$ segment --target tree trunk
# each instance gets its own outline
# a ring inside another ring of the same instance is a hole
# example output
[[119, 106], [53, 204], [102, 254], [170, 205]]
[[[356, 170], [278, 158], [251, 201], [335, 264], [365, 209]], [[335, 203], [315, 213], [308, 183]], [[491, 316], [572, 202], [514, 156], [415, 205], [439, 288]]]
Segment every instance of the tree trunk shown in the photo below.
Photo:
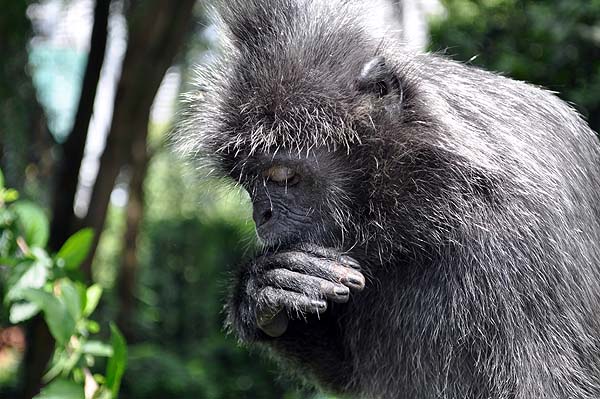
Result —
[[98, 84], [105, 54], [108, 30], [108, 19], [111, 0], [97, 0], [94, 12], [94, 22], [90, 44], [90, 50], [83, 82], [77, 111], [72, 129], [66, 141], [62, 146], [62, 158], [59, 167], [54, 196], [50, 241], [50, 249], [56, 251], [74, 231], [76, 227], [76, 217], [73, 210], [74, 202], [78, 181], [80, 168], [83, 157], [90, 119], [93, 113], [93, 108]]
[[92, 228], [97, 232], [88, 258], [82, 267], [87, 278], [91, 280], [91, 263], [103, 229], [110, 198], [116, 179], [122, 167], [127, 164], [134, 139], [138, 135], [145, 144], [148, 125], [150, 108], [167, 69], [172, 63], [190, 26], [192, 10], [196, 0], [173, 1], [169, 0], [148, 0], [144, 2], [137, 2], [130, 13], [128, 46], [123, 65], [122, 74], [115, 99], [113, 120], [104, 151], [101, 158], [99, 172], [93, 188], [89, 209], [83, 224]]
[[118, 293], [120, 306], [117, 323], [129, 343], [136, 339], [132, 323], [135, 304], [135, 292], [137, 277], [138, 262], [137, 255], [137, 246], [138, 236], [143, 218], [144, 204], [144, 182], [148, 165], [151, 156], [147, 149], [146, 134], [138, 134], [133, 143], [132, 148], [130, 165], [132, 172], [129, 188], [129, 194], [126, 212], [126, 229], [124, 237], [124, 244], [120, 274], [118, 281]]
[[39, 393], [42, 384], [41, 380], [46, 370], [47, 364], [54, 350], [54, 341], [42, 316], [38, 315], [29, 322], [27, 328], [27, 345], [24, 360], [23, 392], [22, 399], [30, 399]]
[[[59, 166], [54, 193], [51, 229], [49, 247], [50, 251], [57, 251], [65, 240], [74, 232], [75, 218], [73, 211], [73, 204], [78, 181], [80, 166], [83, 155], [89, 123], [92, 114], [96, 91], [105, 54], [110, 0], [96, 0], [94, 12], [94, 22], [92, 30], [89, 53], [77, 112], [73, 128], [62, 148], [63, 155]], [[29, 323], [28, 330], [28, 343], [25, 357], [24, 386], [23, 399], [29, 399], [38, 394], [41, 387], [41, 381], [54, 347], [54, 341], [42, 317], [38, 316]]]

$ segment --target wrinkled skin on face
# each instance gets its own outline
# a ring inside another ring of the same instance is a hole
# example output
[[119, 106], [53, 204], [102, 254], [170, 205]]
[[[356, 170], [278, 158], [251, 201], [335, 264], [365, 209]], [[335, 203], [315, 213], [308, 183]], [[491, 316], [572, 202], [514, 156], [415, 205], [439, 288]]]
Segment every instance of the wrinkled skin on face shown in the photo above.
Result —
[[266, 247], [275, 247], [291, 245], [303, 242], [309, 242], [332, 245], [340, 241], [343, 222], [335, 219], [335, 212], [341, 201], [336, 196], [336, 190], [345, 189], [344, 182], [347, 177], [338, 172], [339, 167], [333, 154], [323, 151], [316, 153], [312, 151], [308, 155], [282, 151], [274, 155], [264, 154], [256, 155], [237, 168], [244, 172], [233, 176], [237, 180], [248, 190], [253, 206], [253, 215], [258, 236]]

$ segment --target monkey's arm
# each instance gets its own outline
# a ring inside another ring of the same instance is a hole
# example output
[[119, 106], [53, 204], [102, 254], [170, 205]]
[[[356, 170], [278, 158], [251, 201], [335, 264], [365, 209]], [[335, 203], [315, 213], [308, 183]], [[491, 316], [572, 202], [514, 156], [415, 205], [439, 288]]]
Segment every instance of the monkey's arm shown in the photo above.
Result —
[[[349, 385], [351, 363], [343, 346], [342, 332], [338, 320], [339, 313], [346, 310], [344, 303], [349, 300], [350, 291], [361, 291], [365, 284], [365, 277], [357, 270], [361, 267], [355, 260], [334, 250], [323, 248], [305, 247], [301, 250], [281, 252], [256, 258], [240, 270], [240, 274], [227, 307], [228, 324], [243, 342], [262, 342], [286, 359], [291, 360], [298, 366], [314, 375], [325, 389], [334, 389]], [[341, 304], [329, 309], [327, 301]]]

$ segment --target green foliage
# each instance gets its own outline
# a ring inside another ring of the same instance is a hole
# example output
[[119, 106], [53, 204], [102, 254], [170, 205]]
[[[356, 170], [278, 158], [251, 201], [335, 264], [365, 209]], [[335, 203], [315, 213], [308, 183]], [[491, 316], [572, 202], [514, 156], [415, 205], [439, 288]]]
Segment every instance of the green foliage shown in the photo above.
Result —
[[22, 201], [11, 206], [11, 209], [16, 215], [19, 226], [18, 227], [22, 233], [24, 239], [27, 244], [32, 247], [38, 247], [43, 248], [47, 244], [49, 233], [49, 223], [42, 209], [34, 204], [29, 202]]
[[[77, 269], [88, 254], [94, 233], [88, 229], [81, 230], [69, 238], [56, 255], [52, 256], [44, 249], [48, 241], [49, 223], [42, 209], [32, 202], [16, 201], [18, 197], [13, 190], [5, 189], [3, 177], [0, 172], [0, 284], [5, 290], [4, 303], [9, 309], [9, 319], [11, 323], [25, 322], [40, 312], [57, 344], [49, 369], [43, 378], [48, 384], [37, 399], [68, 398], [83, 398], [84, 385], [87, 391], [95, 392], [93, 397], [99, 399], [116, 398], [126, 363], [126, 350], [125, 341], [115, 326], [111, 326], [111, 345], [90, 338], [91, 334], [98, 332], [97, 323], [89, 319], [100, 299], [103, 290], [97, 285], [88, 286], [69, 277], [70, 273]], [[92, 376], [91, 370], [97, 357], [109, 357], [105, 375]]]
[[62, 379], [57, 379], [44, 388], [41, 392], [36, 398], [39, 399], [80, 399], [84, 398], [84, 391], [82, 386], [73, 381]]
[[118, 329], [114, 324], [111, 324], [111, 342], [113, 353], [108, 362], [106, 374], [106, 385], [112, 395], [111, 397], [117, 397], [120, 388], [121, 380], [125, 370], [127, 362], [127, 352], [126, 343], [124, 338]]
[[447, 12], [444, 16], [434, 19], [430, 26], [432, 42], [431, 49], [435, 51], [443, 50], [457, 59], [505, 73], [514, 78], [534, 83], [556, 91], [566, 100], [573, 102], [588, 119], [593, 130], [600, 131], [600, 0], [546, 0], [542, 1], [522, 0], [442, 0]]
[[63, 267], [68, 270], [76, 270], [86, 258], [92, 244], [94, 235], [93, 230], [89, 228], [85, 228], [72, 235], [64, 244], [56, 255], [57, 261], [61, 267]]
[[33, 304], [43, 311], [45, 320], [53, 336], [59, 345], [66, 346], [70, 338], [75, 332], [75, 315], [70, 312], [65, 302], [65, 299], [61, 294], [60, 297], [41, 289], [28, 288], [21, 291], [20, 298]]

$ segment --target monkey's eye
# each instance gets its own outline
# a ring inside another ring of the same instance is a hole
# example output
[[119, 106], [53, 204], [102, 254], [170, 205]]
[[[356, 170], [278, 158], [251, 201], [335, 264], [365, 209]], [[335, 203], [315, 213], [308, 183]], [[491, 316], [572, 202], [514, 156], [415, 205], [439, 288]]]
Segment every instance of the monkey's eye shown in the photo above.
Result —
[[299, 180], [299, 175], [293, 170], [285, 166], [277, 165], [269, 168], [263, 172], [263, 176], [270, 181], [274, 182], [281, 186], [285, 185], [290, 186], [296, 184]]

